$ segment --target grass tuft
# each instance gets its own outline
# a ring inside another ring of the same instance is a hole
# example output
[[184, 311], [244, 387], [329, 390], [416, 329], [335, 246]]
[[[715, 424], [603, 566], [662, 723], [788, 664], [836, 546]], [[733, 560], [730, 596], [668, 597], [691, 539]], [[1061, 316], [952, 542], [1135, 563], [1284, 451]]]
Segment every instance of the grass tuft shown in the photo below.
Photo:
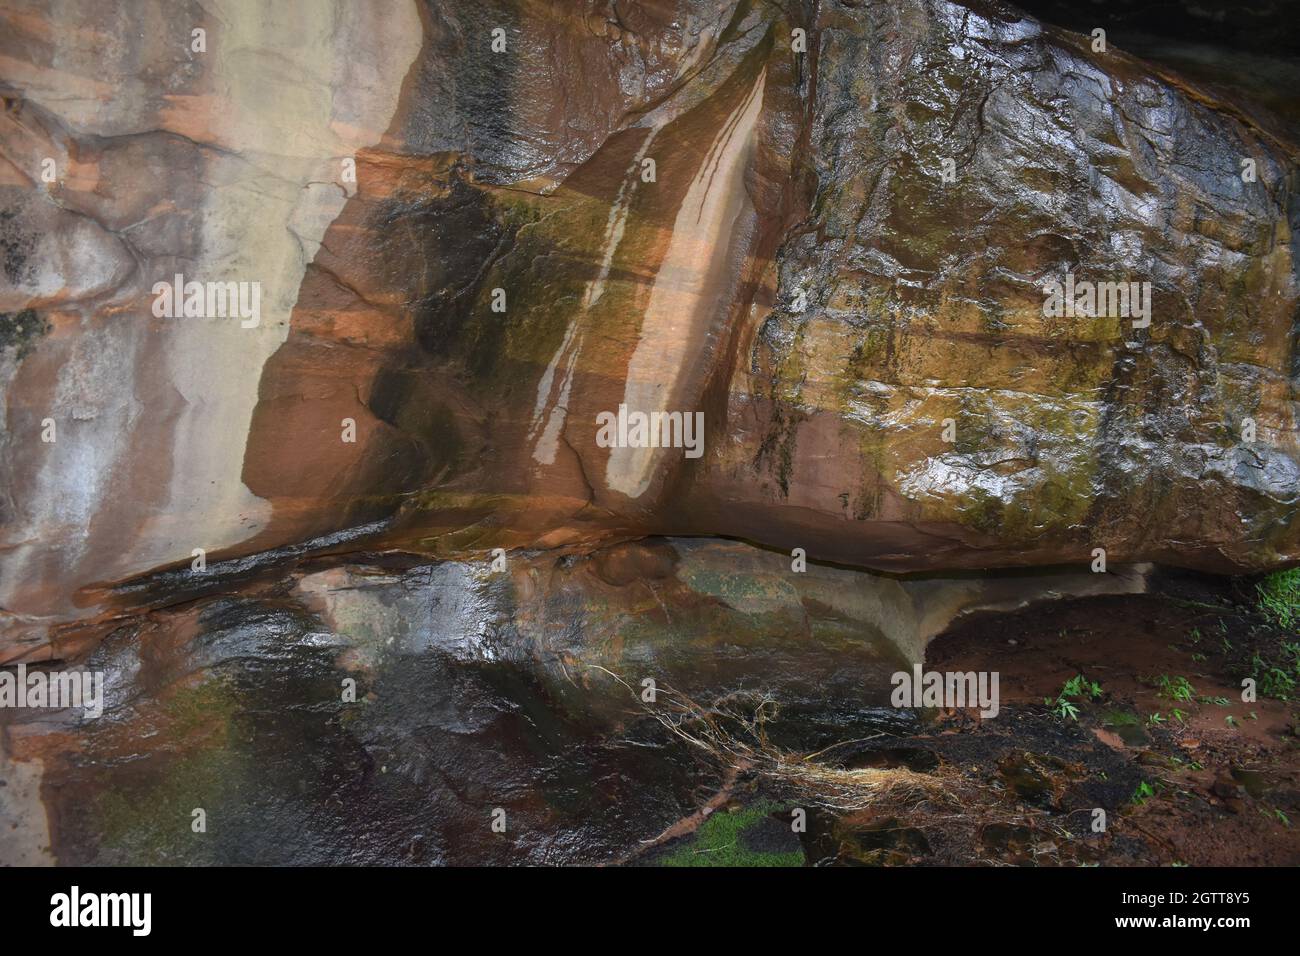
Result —
[[1290, 570], [1274, 572], [1263, 579], [1257, 586], [1259, 608], [1276, 626], [1288, 630], [1300, 628], [1300, 567]]

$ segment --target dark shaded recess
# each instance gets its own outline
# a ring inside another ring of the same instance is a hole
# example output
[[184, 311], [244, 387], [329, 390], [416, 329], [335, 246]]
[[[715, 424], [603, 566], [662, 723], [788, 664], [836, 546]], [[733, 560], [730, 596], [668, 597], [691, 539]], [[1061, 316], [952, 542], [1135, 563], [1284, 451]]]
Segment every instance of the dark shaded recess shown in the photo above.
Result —
[[1016, 5], [1043, 21], [1085, 34], [1098, 27], [1106, 29], [1108, 41], [1123, 48], [1141, 35], [1220, 46], [1237, 50], [1289, 59], [1300, 59], [1300, 3], [1290, 0], [1112, 0], [1085, 2], [1078, 0], [1020, 0]]
[[374, 233], [384, 238], [384, 258], [415, 263], [427, 278], [413, 292], [414, 329], [417, 342], [426, 353], [443, 358], [452, 357], [462, 333], [469, 320], [484, 279], [506, 232], [484, 193], [455, 178], [447, 196], [408, 203], [393, 203], [386, 207]]
[[1275, 0], [1259, 3], [1238, 3], [1233, 0], [1107, 0], [1106, 4], [1048, 0], [1026, 0], [1019, 5], [1048, 23], [1088, 36], [1097, 26], [1106, 30], [1108, 46], [1171, 70], [1237, 105], [1276, 132], [1283, 132], [1294, 140], [1300, 137], [1300, 5], [1294, 0]]
[[[438, 368], [445, 387], [448, 373], [458, 378], [461, 385], [479, 393], [502, 394], [520, 381], [507, 340], [533, 319], [561, 271], [556, 249], [544, 241], [519, 242], [519, 228], [536, 217], [524, 206], [503, 204], [456, 176], [444, 196], [389, 203], [369, 226], [382, 242], [380, 254], [398, 285], [407, 287], [417, 348], [399, 358], [391, 373], [403, 375], [402, 369], [417, 369], [426, 377]], [[492, 289], [500, 287], [507, 292], [507, 312], [492, 312]], [[414, 398], [423, 386], [409, 386], [397, 390]], [[391, 402], [382, 418], [394, 422], [397, 416]]]
[[377, 375], [371, 392], [370, 409], [377, 417], [400, 431], [413, 442], [408, 466], [421, 477], [421, 483], [453, 476], [457, 471], [463, 452], [463, 443], [455, 425], [453, 411], [441, 402], [427, 370], [406, 368], [386, 368]]
[[[523, 257], [529, 269], [508, 268], [511, 253], [521, 249], [516, 241], [520, 222], [516, 220], [499, 224], [501, 238], [490, 257], [483, 262], [477, 297], [469, 297], [465, 308], [473, 307], [477, 310], [472, 321], [466, 323], [462, 344], [465, 365], [471, 377], [492, 392], [502, 385], [508, 393], [518, 380], [513, 372], [503, 375], [503, 367], [509, 365], [507, 340], [519, 321], [530, 313], [523, 310], [526, 294], [531, 301], [534, 289], [546, 288], [533, 266], [547, 256], [535, 241], [531, 244], [535, 258]], [[507, 296], [507, 313], [492, 312], [492, 291], [495, 287], [505, 289]]]

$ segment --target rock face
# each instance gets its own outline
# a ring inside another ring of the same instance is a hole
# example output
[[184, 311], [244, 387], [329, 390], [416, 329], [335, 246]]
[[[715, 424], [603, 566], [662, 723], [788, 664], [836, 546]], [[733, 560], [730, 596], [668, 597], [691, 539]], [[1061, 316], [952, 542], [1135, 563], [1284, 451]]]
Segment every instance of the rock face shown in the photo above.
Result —
[[[909, 571], [1085, 563], [1102, 547], [1112, 562], [1152, 560], [1214, 570], [1247, 570], [1300, 561], [1298, 405], [1297, 146], [1254, 113], [1174, 75], [995, 3], [889, 2], [776, 4], [674, 0], [632, 5], [498, 2], [367, 5], [228, 2], [116, 12], [94, 3], [0, 11], [0, 216], [3, 433], [0, 661], [68, 656], [81, 647], [75, 625], [140, 598], [125, 582], [205, 556], [212, 574], [277, 551], [401, 550], [462, 559], [495, 547], [582, 550], [648, 534], [724, 534], [863, 568]], [[189, 282], [259, 282], [258, 317], [158, 317], [154, 287], [180, 273]], [[1043, 284], [1070, 281], [1149, 283], [1149, 317], [1048, 315]], [[597, 422], [620, 409], [703, 421], [699, 448], [606, 446]]]
[[[1, 604], [18, 634], [34, 634], [79, 612], [81, 589], [183, 559], [195, 548], [234, 548], [267, 523], [269, 510], [242, 482], [243, 453], [265, 363], [283, 344], [306, 266], [347, 199], [334, 177], [340, 158], [381, 139], [421, 41], [417, 10], [286, 4], [135, 5], [121, 11], [88, 1], [46, 10], [37, 5], [4, 10], [0, 42], [4, 104], [0, 132], [4, 273], [0, 301], [6, 324], [31, 311], [50, 329], [19, 358], [17, 349], [4, 350], [3, 556]], [[258, 281], [262, 315], [256, 328], [237, 321], [154, 317], [152, 286], [179, 273], [200, 281]], [[205, 52], [195, 52], [193, 30], [203, 30]]]
[[[649, 678], [663, 700], [704, 700], [747, 689], [780, 700], [795, 729], [851, 726], [854, 737], [915, 724], [916, 713], [889, 709], [890, 674], [920, 661], [925, 643], [960, 613], [1011, 608], [1045, 594], [1141, 593], [1141, 576], [1055, 573], [1004, 580], [907, 581], [817, 565], [791, 575], [786, 557], [735, 542], [651, 538], [579, 556], [513, 555], [507, 573], [493, 572], [481, 562], [307, 563], [258, 575], [228, 593], [173, 604], [123, 621], [86, 657], [85, 667], [104, 675], [102, 716], [87, 719], [79, 709], [0, 711], [0, 861], [114, 864], [586, 863], [621, 859], [695, 808], [701, 790], [720, 786], [717, 774], [659, 724], [642, 694]], [[485, 812], [499, 805], [510, 815], [509, 839], [480, 840]], [[195, 840], [184, 825], [197, 805], [214, 820], [209, 839]]]

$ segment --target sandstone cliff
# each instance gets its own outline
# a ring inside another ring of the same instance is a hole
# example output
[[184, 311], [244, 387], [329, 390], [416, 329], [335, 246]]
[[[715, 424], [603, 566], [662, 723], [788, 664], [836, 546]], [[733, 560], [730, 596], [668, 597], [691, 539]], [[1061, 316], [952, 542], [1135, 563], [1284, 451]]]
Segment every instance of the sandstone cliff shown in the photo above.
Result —
[[[220, 3], [61, 6], [57, 29], [43, 4], [8, 4], [0, 13], [0, 312], [3, 457], [0, 467], [0, 661], [75, 653], [78, 624], [140, 597], [133, 582], [169, 568], [188, 576], [196, 548], [217, 577], [268, 554], [395, 549], [473, 560], [495, 547], [584, 549], [644, 534], [727, 535], [858, 567], [902, 571], [1056, 565], [1145, 561], [1238, 572], [1300, 561], [1298, 406], [1297, 148], [1282, 125], [1187, 79], [995, 3], [920, 0], [776, 4], [674, 0], [633, 5], [590, 2]], [[597, 416], [618, 409], [704, 414], [701, 457], [673, 448], [606, 448], [597, 443]], [[1047, 317], [1042, 285], [1063, 278], [1150, 283], [1150, 325], [1122, 316]], [[260, 319], [155, 316], [153, 287], [179, 274], [192, 281], [260, 283]]]

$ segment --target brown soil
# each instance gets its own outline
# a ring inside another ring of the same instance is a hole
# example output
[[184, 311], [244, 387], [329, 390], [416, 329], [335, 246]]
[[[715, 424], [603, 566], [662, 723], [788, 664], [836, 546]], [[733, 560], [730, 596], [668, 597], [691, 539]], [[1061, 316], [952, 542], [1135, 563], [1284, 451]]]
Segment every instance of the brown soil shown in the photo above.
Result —
[[[943, 780], [948, 797], [818, 820], [805, 843], [812, 861], [867, 864], [1294, 865], [1300, 862], [1300, 742], [1296, 702], [1262, 698], [1243, 704], [1241, 681], [1256, 650], [1271, 652], [1284, 638], [1251, 609], [1247, 585], [1165, 573], [1147, 595], [1086, 598], [1039, 605], [1010, 614], [979, 616], [963, 620], [929, 645], [927, 670], [1000, 672], [1001, 713], [982, 721], [971, 711], [948, 711], [924, 722], [921, 732], [873, 741], [841, 757], [847, 765], [926, 767]], [[1075, 699], [1077, 719], [1055, 715], [1051, 708], [1066, 681], [1078, 674], [1101, 685], [1099, 697]], [[1192, 701], [1173, 699], [1179, 677], [1191, 684]], [[1106, 831], [1092, 831], [1096, 807], [1106, 811]]]

